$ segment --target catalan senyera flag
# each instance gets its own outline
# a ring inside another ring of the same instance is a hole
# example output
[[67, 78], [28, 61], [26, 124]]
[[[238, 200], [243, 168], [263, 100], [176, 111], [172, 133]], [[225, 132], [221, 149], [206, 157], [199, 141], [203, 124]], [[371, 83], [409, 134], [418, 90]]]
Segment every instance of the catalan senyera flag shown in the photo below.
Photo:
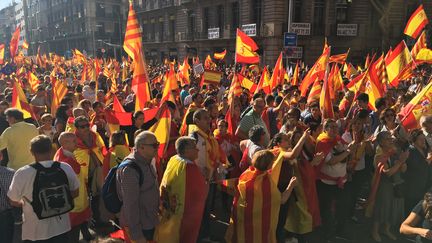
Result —
[[279, 85], [282, 85], [284, 81], [284, 73], [285, 75], [282, 59], [282, 52], [281, 52], [278, 58], [274, 67], [270, 82], [271, 84], [271, 89], [273, 89]]
[[330, 52], [330, 48], [327, 46], [328, 47], [324, 48], [323, 52], [311, 69], [309, 71], [301, 83], [299, 88], [301, 92], [301, 96], [306, 97], [307, 91], [309, 87], [313, 84], [315, 80], [323, 80], [325, 73], [326, 68], [329, 58]]
[[320, 98], [321, 90], [322, 88], [318, 79], [316, 79], [310, 91], [308, 96], [307, 101], [308, 104], [314, 101], [318, 101]]
[[44, 61], [40, 53], [40, 46], [38, 46], [36, 58], [36, 62], [40, 69], [41, 68], [46, 68], [46, 64], [45, 59]]
[[334, 118], [334, 114], [332, 100], [331, 94], [332, 90], [330, 88], [329, 78], [329, 74], [327, 70], [326, 72], [327, 72], [325, 76], [322, 89], [320, 93], [319, 102], [319, 104], [323, 120], [324, 119], [332, 119]]
[[24, 39], [24, 40], [22, 44], [22, 48], [27, 50], [29, 47], [29, 46], [28, 42]]
[[344, 87], [343, 82], [338, 65], [334, 64], [336, 65], [332, 65], [329, 75], [328, 80], [328, 85], [330, 90], [330, 94], [331, 100], [335, 100], [335, 96], [336, 92], [340, 91], [344, 91], [343, 90]]
[[37, 90], [38, 86], [40, 83], [39, 79], [30, 71], [28, 71], [28, 73], [27, 78], [30, 85], [30, 86], [32, 93], [35, 93]]
[[329, 61], [331, 63], [336, 63], [343, 64], [345, 63], [347, 58], [350, 51], [350, 49], [347, 49], [349, 50], [345, 53], [334, 55], [330, 56]]
[[424, 10], [422, 3], [413, 13], [408, 21], [404, 31], [405, 34], [412, 37], [412, 38], [416, 39], [421, 32], [424, 28], [429, 22], [425, 11]]
[[142, 36], [141, 28], [138, 21], [135, 11], [134, 11], [132, 2], [130, 2], [128, 17], [124, 41], [123, 47], [125, 51], [133, 60], [134, 64], [134, 68], [132, 80], [132, 89], [136, 96], [135, 111], [143, 110], [147, 101], [150, 101], [151, 98], [148, 84], [149, 80], [146, 68], [146, 66], [142, 49]]
[[24, 118], [24, 119], [31, 118], [35, 119], [36, 121], [36, 117], [28, 102], [24, 92], [18, 82], [15, 81], [14, 84], [12, 94], [12, 102], [11, 107], [16, 108], [23, 112]]
[[198, 236], [203, 214], [208, 191], [208, 186], [199, 168], [196, 164], [187, 162], [182, 158], [175, 154], [169, 161], [161, 182], [160, 190], [160, 194], [163, 207], [161, 211], [161, 220], [156, 229], [155, 238], [156, 242], [169, 242], [174, 243], [193, 242], [197, 242]]
[[261, 90], [263, 90], [265, 94], [270, 94], [271, 92], [271, 84], [269, 74], [266, 66], [264, 66], [259, 82], [257, 86], [257, 88], [255, 92], [256, 93]]
[[411, 51], [411, 53], [412, 57], [416, 60], [417, 55], [420, 51], [421, 49], [426, 48], [427, 48], [426, 37], [426, 33], [427, 32], [423, 31], [419, 38], [417, 40]]
[[52, 87], [52, 94], [51, 113], [54, 116], [62, 100], [67, 93], [68, 92], [66, 84], [62, 81], [57, 78], [53, 77], [51, 77]]
[[432, 82], [429, 81], [428, 85], [424, 87], [422, 91], [415, 96], [408, 104], [403, 107], [398, 115], [401, 122], [404, 127], [409, 130], [415, 129], [420, 127], [419, 121], [422, 115], [428, 115], [432, 114], [432, 109], [431, 105], [432, 99]]
[[5, 44], [0, 44], [0, 65], [3, 64], [4, 64], [4, 58], [5, 48]]
[[409, 51], [405, 43], [405, 41], [401, 41], [392, 51], [389, 56], [385, 60], [386, 68], [389, 81], [389, 84], [395, 87], [397, 87], [400, 81], [409, 78], [412, 74], [412, 70], [413, 60]]
[[247, 89], [251, 92], [249, 93], [255, 93], [255, 92], [257, 88], [257, 84], [252, 81], [249, 79], [240, 74], [237, 74], [238, 78], [239, 81], [242, 87]]
[[219, 53], [217, 53], [215, 52], [213, 56], [215, 59], [219, 60], [223, 60], [225, 57], [227, 52], [226, 48], [225, 50]]
[[281, 194], [277, 187], [277, 183], [273, 181], [270, 174], [266, 171], [262, 173], [251, 166], [240, 176], [233, 202], [230, 224], [226, 233], [225, 238], [227, 242], [259, 242], [276, 243], [276, 231], [281, 200]]
[[239, 29], [237, 29], [236, 44], [235, 61], [238, 63], [243, 63], [250, 64], [259, 63], [260, 59], [258, 54], [255, 52], [259, 49], [256, 43], [252, 39]]
[[20, 34], [21, 25], [18, 25], [15, 30], [13, 34], [12, 35], [10, 42], [10, 53], [11, 59], [13, 59], [17, 53], [18, 49], [19, 40]]
[[415, 58], [418, 63], [427, 63], [431, 64], [432, 62], [432, 50], [431, 50], [427, 48], [422, 48], [416, 56], [416, 58]]
[[84, 54], [77, 49], [74, 49], [73, 51], [74, 59], [76, 59], [79, 63], [83, 64], [85, 63], [87, 59]]

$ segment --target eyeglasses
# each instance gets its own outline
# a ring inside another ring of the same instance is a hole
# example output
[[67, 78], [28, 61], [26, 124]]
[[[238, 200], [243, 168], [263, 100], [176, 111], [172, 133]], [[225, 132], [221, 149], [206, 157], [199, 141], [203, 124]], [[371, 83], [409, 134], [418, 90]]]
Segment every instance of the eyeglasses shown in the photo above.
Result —
[[82, 125], [78, 125], [75, 127], [82, 129], [91, 127], [90, 126], [90, 124], [84, 124]]
[[155, 142], [157, 143], [149, 144], [141, 144], [143, 145], [150, 146], [154, 148], [155, 149], [159, 148], [160, 144], [159, 142]]

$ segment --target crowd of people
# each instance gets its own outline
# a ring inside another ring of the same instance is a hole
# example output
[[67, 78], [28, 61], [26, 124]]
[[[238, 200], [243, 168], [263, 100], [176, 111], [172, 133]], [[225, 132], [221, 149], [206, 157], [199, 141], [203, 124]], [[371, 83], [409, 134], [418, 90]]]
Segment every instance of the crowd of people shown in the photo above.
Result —
[[[62, 64], [39, 66], [33, 63], [22, 64], [23, 68], [36, 74], [40, 82], [33, 90], [27, 76], [19, 76], [18, 71], [0, 76], [0, 144], [2, 163], [0, 167], [0, 238], [2, 242], [13, 242], [15, 225], [21, 225], [22, 235], [18, 237], [25, 242], [78, 242], [81, 236], [88, 241], [95, 239], [88, 229], [114, 220], [121, 227], [124, 242], [212, 242], [212, 221], [219, 216], [216, 207], [218, 199], [230, 216], [225, 236], [226, 242], [281, 242], [295, 238], [299, 242], [311, 242], [310, 234], [319, 234], [322, 241], [330, 240], [337, 235], [349, 238], [348, 220], [364, 224], [363, 214], [371, 219], [370, 235], [373, 241], [396, 240], [400, 233], [417, 237], [417, 242], [431, 242], [432, 195], [429, 191], [432, 184], [432, 115], [423, 114], [416, 129], [405, 129], [398, 114], [419, 91], [428, 84], [429, 78], [424, 74], [428, 67], [421, 67], [407, 80], [401, 81], [398, 87], [387, 86], [385, 95], [375, 100], [372, 111], [368, 94], [345, 89], [336, 93], [333, 102], [334, 119], [323, 119], [318, 99], [309, 101], [300, 95], [299, 87], [286, 80], [268, 93], [261, 89], [253, 93], [243, 87], [238, 95], [230, 95], [234, 75], [237, 71], [257, 84], [261, 74], [259, 68], [244, 68], [219, 64], [213, 68], [223, 73], [219, 84], [202, 84], [200, 75], [191, 74], [189, 84], [177, 79], [179, 88], [172, 91], [174, 100], [163, 99], [165, 80], [149, 82], [151, 97], [144, 110], [136, 110], [130, 70], [123, 80], [120, 70], [112, 79], [98, 72], [96, 80], [82, 80], [83, 66]], [[160, 142], [151, 128], [157, 125], [166, 110], [170, 113], [169, 139], [166, 145]], [[62, 80], [69, 89], [57, 108], [53, 111], [53, 79]], [[112, 123], [114, 99], [118, 100], [131, 125]], [[172, 63], [146, 67], [151, 81], [170, 70]], [[29, 101], [31, 117], [24, 117], [29, 111], [22, 105], [16, 105], [16, 84], [21, 87]], [[121, 203], [116, 211], [111, 208], [117, 198]], [[121, 68], [128, 66], [125, 60], [117, 65]], [[300, 73], [300, 79], [307, 73], [305, 67]], [[353, 77], [346, 77], [343, 83], [348, 84]], [[56, 65], [60, 65], [64, 73], [58, 72]], [[164, 154], [157, 153], [163, 145]], [[157, 106], [157, 112], [147, 112]], [[114, 84], [117, 92], [111, 92]]]

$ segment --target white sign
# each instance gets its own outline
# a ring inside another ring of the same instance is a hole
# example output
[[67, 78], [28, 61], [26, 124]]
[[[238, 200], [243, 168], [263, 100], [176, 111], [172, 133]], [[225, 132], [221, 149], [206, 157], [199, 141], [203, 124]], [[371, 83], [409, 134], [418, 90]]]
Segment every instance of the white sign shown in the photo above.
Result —
[[285, 53], [286, 53], [286, 57], [292, 59], [302, 59], [303, 53], [303, 47], [301, 46], [295, 46], [290, 47], [287, 47]]
[[357, 24], [338, 24], [337, 27], [337, 36], [357, 36], [357, 32], [358, 26]]
[[209, 28], [208, 31], [208, 39], [216, 39], [220, 38], [219, 32], [220, 34], [219, 28]]
[[246, 25], [242, 25], [242, 30], [246, 35], [251, 36], [256, 36], [256, 24], [244, 24]]
[[202, 63], [198, 63], [200, 64], [194, 64], [193, 69], [195, 75], [196, 73], [196, 75], [204, 73], [204, 69]]
[[298, 35], [302, 35], [306, 36], [312, 34], [310, 33], [311, 28], [311, 24], [309, 23], [291, 23], [291, 31], [292, 33], [296, 33]]

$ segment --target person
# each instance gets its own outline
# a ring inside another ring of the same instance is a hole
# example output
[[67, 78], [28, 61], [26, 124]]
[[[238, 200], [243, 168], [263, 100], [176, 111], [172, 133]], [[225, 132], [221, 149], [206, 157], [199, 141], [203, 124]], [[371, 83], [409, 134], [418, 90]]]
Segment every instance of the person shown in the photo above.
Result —
[[374, 161], [374, 165], [376, 169], [372, 183], [372, 188], [368, 199], [366, 211], [366, 216], [372, 216], [373, 221], [372, 232], [372, 239], [378, 242], [381, 242], [381, 237], [379, 233], [379, 229], [382, 224], [384, 227], [384, 234], [390, 239], [395, 240], [396, 238], [391, 232], [391, 223], [394, 212], [392, 205], [395, 197], [394, 192], [394, 187], [392, 177], [393, 176], [400, 171], [406, 170], [406, 161], [408, 157], [408, 150], [400, 154], [401, 155], [396, 154], [395, 144], [395, 140], [388, 131], [383, 131], [378, 134], [376, 138], [378, 145], [376, 149], [377, 150]]
[[270, 135], [267, 129], [267, 127], [261, 116], [265, 108], [265, 103], [263, 98], [259, 97], [254, 100], [252, 104], [252, 109], [244, 115], [240, 122], [236, 131], [235, 134], [237, 136], [242, 140], [248, 138], [247, 133], [248, 135], [248, 131], [255, 125], [259, 125], [262, 126], [265, 130], [265, 135], [264, 144], [268, 144], [270, 139]]
[[[44, 135], [39, 135], [30, 140], [30, 150], [35, 160], [34, 164], [24, 166], [17, 170], [13, 178], [7, 195], [11, 201], [12, 205], [23, 208], [22, 240], [25, 242], [46, 242], [63, 243], [68, 241], [68, 233], [71, 228], [69, 214], [67, 213], [43, 219], [39, 219], [34, 210], [32, 202], [39, 199], [33, 198], [34, 190], [38, 190], [41, 188], [34, 188], [37, 172], [36, 168], [39, 166], [52, 169], [55, 164], [53, 160], [51, 151], [52, 147], [50, 138]], [[66, 163], [59, 162], [59, 166], [65, 175], [65, 179], [69, 189], [71, 197], [74, 198], [78, 196], [79, 188], [79, 182], [73, 169]]]
[[426, 140], [427, 152], [427, 153], [432, 152], [432, 115], [425, 115], [420, 118], [420, 123], [421, 127]]
[[15, 108], [8, 108], [5, 112], [6, 117], [8, 122], [10, 126], [0, 135], [0, 150], [7, 148], [9, 158], [8, 167], [16, 170], [30, 163], [34, 160], [32, 155], [28, 148], [29, 143], [32, 138], [36, 137], [39, 133], [36, 127], [32, 124], [24, 122], [23, 113], [19, 110]]
[[57, 133], [55, 128], [52, 124], [53, 122], [53, 118], [51, 114], [47, 113], [46, 113], [42, 115], [40, 120], [41, 122], [41, 124], [39, 128], [38, 127], [39, 134], [47, 135], [47, 136], [51, 138], [52, 142], [54, 138], [54, 137], [56, 134]]
[[409, 144], [407, 144], [409, 140], [408, 134], [403, 126], [396, 121], [396, 111], [391, 108], [387, 108], [382, 111], [382, 112], [380, 116], [381, 124], [376, 129], [374, 135], [376, 136], [379, 132], [384, 131], [389, 131], [397, 140], [397, 142], [399, 146], [403, 145], [404, 146]]
[[[133, 151], [126, 157], [124, 161], [130, 161], [138, 165], [141, 173], [129, 166], [125, 166], [117, 170], [116, 179], [117, 185], [117, 191], [119, 198], [123, 203], [120, 213], [120, 225], [125, 231], [126, 242], [136, 242], [140, 243], [154, 240], [154, 235], [155, 229], [159, 222], [158, 214], [159, 208], [159, 184], [157, 180], [158, 177], [155, 168], [150, 164], [157, 154], [159, 143], [153, 133], [148, 131], [143, 131], [136, 136]], [[140, 186], [140, 173], [142, 176], [142, 183]]]
[[[288, 185], [282, 193], [278, 190], [277, 183], [273, 180], [269, 171], [272, 167], [275, 156], [269, 149], [256, 152], [252, 161], [252, 166], [240, 176], [233, 202], [232, 212], [230, 222], [225, 237], [226, 242], [253, 242], [253, 238], [260, 238], [262, 242], [277, 243], [276, 233], [279, 211], [280, 206], [286, 203], [290, 196], [294, 188], [297, 184], [297, 180], [294, 175], [290, 180]], [[254, 205], [258, 202], [260, 206]], [[263, 204], [264, 200], [268, 203]], [[261, 218], [257, 217], [259, 214]]]
[[77, 138], [75, 134], [71, 132], [62, 132], [59, 137], [59, 143], [61, 147], [57, 150], [54, 156], [54, 160], [66, 163], [70, 165], [74, 171], [80, 183], [79, 192], [78, 196], [74, 200], [74, 208], [69, 214], [72, 229], [69, 236], [69, 243], [77, 242], [79, 239], [79, 235], [80, 231], [81, 231], [85, 239], [89, 241], [92, 239], [88, 229], [87, 223], [90, 219], [91, 215], [91, 212], [88, 201], [88, 194], [87, 187], [85, 179], [85, 171], [81, 169], [81, 165], [77, 161], [73, 153], [77, 147]]
[[13, 208], [8, 199], [7, 194], [9, 188], [12, 181], [13, 175], [14, 177], [15, 170], [0, 165], [0, 238], [3, 242], [8, 243], [12, 243], [14, 236], [14, 219]]
[[312, 132], [317, 130], [317, 129], [320, 125], [322, 121], [322, 117], [319, 105], [319, 102], [314, 101], [309, 105], [310, 113], [311, 114], [306, 115], [304, 119], [304, 124], [310, 128]]
[[249, 131], [249, 138], [248, 140], [244, 140], [240, 142], [240, 148], [243, 154], [239, 166], [241, 170], [241, 172], [245, 171], [250, 165], [252, 160], [253, 155], [258, 151], [265, 149], [266, 144], [265, 143], [265, 129], [264, 127], [259, 125], [254, 125]]
[[184, 242], [196, 242], [198, 237], [200, 227], [208, 191], [208, 185], [198, 166], [194, 163], [198, 157], [198, 151], [195, 139], [190, 137], [179, 137], [175, 144], [177, 155], [173, 156], [169, 161], [161, 182], [160, 191], [162, 203], [162, 219], [157, 231], [157, 242], [164, 242], [181, 243]]
[[415, 207], [414, 207], [409, 215], [400, 226], [400, 233], [406, 235], [416, 235], [416, 243], [428, 243], [432, 242], [432, 193], [428, 192], [424, 194], [423, 200], [419, 201]]
[[182, 123], [180, 129], [180, 135], [184, 136], [188, 134], [189, 128], [188, 128], [191, 123], [192, 125], [194, 121], [193, 118], [195, 111], [203, 107], [203, 96], [201, 93], [197, 92], [191, 95], [192, 102], [187, 106], [184, 107], [188, 107], [184, 115]]
[[126, 156], [130, 154], [130, 149], [126, 142], [126, 138], [125, 133], [122, 129], [111, 134], [109, 148], [107, 153], [105, 156], [103, 164], [103, 177], [105, 178], [108, 174], [109, 170], [115, 166], [120, 164], [124, 159]]
[[375, 101], [375, 106], [376, 110], [371, 112], [370, 114], [371, 122], [371, 130], [372, 132], [376, 130], [376, 129], [381, 123], [380, 118], [381, 114], [386, 108], [386, 101], [383, 97], [379, 98]]
[[88, 100], [92, 103], [91, 104], [95, 102], [96, 98], [96, 90], [95, 92], [96, 85], [96, 81], [90, 81], [89, 84], [84, 86], [83, 89], [82, 96], [83, 94], [84, 99]]
[[432, 158], [427, 154], [427, 149], [425, 137], [422, 130], [416, 129], [411, 132], [410, 138], [411, 144], [408, 150], [409, 151], [409, 155], [406, 162], [407, 166], [406, 172], [402, 175], [405, 182], [405, 190], [404, 194], [405, 204], [405, 215], [409, 215], [410, 212], [415, 205], [421, 200], [428, 189], [430, 188], [431, 184], [430, 180], [431, 176], [430, 171], [430, 162]]

